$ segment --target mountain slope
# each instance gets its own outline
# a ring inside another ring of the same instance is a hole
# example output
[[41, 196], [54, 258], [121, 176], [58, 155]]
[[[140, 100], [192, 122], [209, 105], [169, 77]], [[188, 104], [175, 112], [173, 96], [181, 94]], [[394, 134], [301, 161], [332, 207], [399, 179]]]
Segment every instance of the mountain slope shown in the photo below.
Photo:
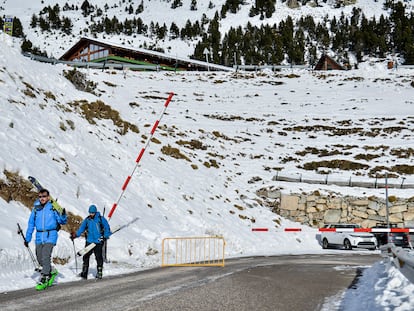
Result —
[[[122, 184], [135, 165], [135, 160], [164, 104], [170, 91], [175, 95], [142, 161], [110, 222], [113, 227], [134, 221], [132, 225], [110, 238], [110, 259], [116, 262], [107, 266], [108, 273], [112, 274], [159, 265], [162, 239], [167, 237], [217, 235], [226, 238], [226, 256], [278, 253], [320, 252], [320, 247], [311, 228], [299, 236], [283, 232], [283, 227], [299, 226], [271, 212], [256, 194], [259, 188], [270, 187], [287, 193], [320, 191], [324, 193], [366, 195], [365, 189], [359, 189], [272, 182], [275, 173], [291, 175], [307, 174], [315, 178], [320, 176], [318, 172], [305, 169], [305, 164], [322, 159], [314, 150], [337, 150], [323, 159], [354, 161], [356, 156], [369, 150], [379, 156], [373, 161], [358, 159], [372, 168], [403, 163], [412, 168], [412, 157], [400, 157], [396, 150], [410, 152], [408, 144], [413, 138], [413, 91], [410, 70], [386, 71], [385, 64], [342, 73], [315, 73], [303, 71], [252, 74], [208, 73], [160, 73], [81, 70], [97, 86], [93, 94], [78, 91], [63, 75], [73, 68], [37, 63], [22, 56], [19, 51], [20, 42], [5, 35], [0, 37], [0, 103], [1, 149], [0, 153], [1, 179], [5, 179], [4, 170], [16, 172], [21, 176], [35, 175], [70, 212], [85, 218], [89, 204], [109, 209], [120, 193]], [[9, 272], [17, 288], [31, 286], [29, 257], [15, 231], [17, 221], [25, 229], [30, 210], [17, 202], [0, 200], [0, 234], [3, 238], [0, 265]], [[75, 279], [73, 248], [67, 232], [62, 232], [53, 256], [69, 262], [59, 268], [66, 280]], [[331, 169], [332, 178], [369, 178], [369, 169], [351, 171]], [[119, 122], [127, 122], [138, 127], [139, 133], [124, 128]], [[411, 197], [409, 191], [402, 189], [392, 191], [396, 196]], [[255, 227], [270, 228], [270, 232], [264, 234], [250, 231]], [[369, 194], [383, 196], [383, 189], [374, 189]], [[407, 183], [412, 183], [412, 174], [398, 173], [407, 178]], [[81, 248], [84, 241], [76, 239], [76, 248]], [[343, 129], [346, 134], [334, 132]]]
[[[197, 10], [190, 10], [191, 0], [182, 0], [183, 5], [175, 9], [171, 8], [172, 1], [159, 0], [145, 1], [113, 1], [93, 0], [87, 1], [94, 13], [90, 16], [83, 16], [82, 5], [86, 2], [82, 0], [73, 1], [69, 4], [75, 9], [64, 10], [67, 0], [47, 0], [28, 4], [25, 0], [3, 0], [1, 13], [18, 17], [21, 21], [28, 40], [51, 56], [58, 58], [83, 36], [95, 36], [90, 31], [89, 27], [92, 23], [100, 21], [107, 17], [110, 21], [114, 18], [122, 22], [126, 19], [130, 20], [140, 18], [144, 24], [149, 27], [153, 24], [165, 25], [169, 31], [173, 22], [179, 29], [183, 29], [188, 21], [192, 23], [198, 22], [203, 23], [203, 19], [209, 21], [213, 19], [216, 13], [220, 14], [227, 0], [197, 1]], [[277, 24], [290, 17], [295, 21], [308, 15], [314, 17], [315, 23], [322, 22], [327, 16], [331, 19], [334, 15], [338, 20], [342, 13], [346, 17], [350, 17], [354, 8], [360, 8], [367, 19], [376, 16], [377, 20], [381, 15], [389, 16], [389, 12], [380, 1], [360, 0], [351, 5], [336, 8], [334, 1], [320, 2], [317, 7], [311, 2], [293, 9], [287, 7], [287, 2], [277, 1], [274, 14], [269, 18], [261, 19], [259, 14], [251, 18], [248, 13], [255, 4], [253, 0], [243, 1], [236, 13], [228, 13], [219, 21], [219, 28], [222, 38], [230, 28], [245, 27], [249, 23], [256, 26]], [[186, 57], [193, 55], [196, 44], [202, 38], [198, 37], [183, 40], [179, 38], [173, 39], [170, 34], [166, 39], [157, 39], [156, 34], [135, 34], [131, 35], [100, 32], [95, 35], [99, 38], [135, 47], [149, 47], [163, 50], [168, 54]], [[66, 17], [72, 21], [73, 29], [70, 35], [58, 30], [41, 31], [39, 27], [34, 28], [30, 26], [33, 14], [39, 17], [42, 10], [48, 6], [53, 7], [59, 5], [61, 18]], [[141, 2], [145, 10], [138, 14], [134, 14]], [[412, 11], [411, 4], [407, 3], [407, 12]], [[134, 8], [134, 13], [129, 13], [128, 7]], [[98, 9], [102, 11], [100, 16], [96, 13]], [[209, 23], [204, 25], [206, 32]]]

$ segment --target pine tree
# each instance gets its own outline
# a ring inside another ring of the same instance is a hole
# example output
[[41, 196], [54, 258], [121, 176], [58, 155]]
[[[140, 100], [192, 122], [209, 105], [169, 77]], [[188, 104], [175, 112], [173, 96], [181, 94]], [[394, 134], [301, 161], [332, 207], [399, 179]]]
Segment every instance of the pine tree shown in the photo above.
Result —
[[183, 6], [182, 0], [173, 0], [172, 5], [171, 3], [171, 8], [173, 9], [177, 9], [175, 8], [179, 7]]
[[31, 41], [26, 39], [26, 38], [22, 41], [21, 48], [22, 52], [30, 52], [32, 51], [32, 47], [33, 45]]
[[41, 16], [40, 16], [38, 20], [40, 29], [43, 31], [49, 31], [50, 29], [49, 23]]
[[165, 23], [161, 26], [162, 27], [158, 26], [158, 22], [157, 24], [158, 28], [157, 33], [157, 38], [161, 40], [164, 39], [165, 39], [167, 32], [167, 27]]
[[143, 12], [144, 11], [144, 7], [143, 0], [141, 0], [141, 2], [138, 6], [136, 12], [135, 10], [135, 14], [139, 14]]
[[298, 29], [295, 34], [294, 40], [293, 53], [291, 56], [291, 58], [294, 64], [303, 64], [304, 60], [305, 42], [305, 37], [302, 29]]
[[242, 0], [226, 0], [225, 4], [223, 5], [225, 6], [227, 10], [225, 11], [229, 11], [234, 14], [238, 12], [240, 8], [244, 1]]
[[24, 37], [23, 27], [20, 20], [16, 17], [14, 17], [13, 20], [13, 27], [12, 36], [15, 37], [20, 37], [18, 38]]
[[192, 37], [192, 24], [190, 20], [188, 19], [186, 23], [184, 28], [182, 29], [180, 33], [181, 37], [182, 40], [188, 39]]
[[175, 39], [179, 37], [180, 33], [180, 31], [177, 25], [173, 22], [171, 23], [173, 24], [171, 24], [169, 32], [170, 32], [170, 37], [171, 39]]
[[148, 28], [147, 25], [144, 24], [141, 18], [138, 18], [136, 24], [137, 33], [140, 34], [144, 34], [146, 33]]
[[63, 20], [62, 26], [62, 30], [65, 34], [70, 35], [72, 33], [73, 25], [72, 21], [68, 17], [64, 17]]
[[83, 13], [82, 13], [84, 17], [88, 16], [90, 13], [90, 5], [88, 1], [86, 0], [82, 3], [81, 8], [81, 9]]
[[133, 32], [133, 22], [131, 20], [127, 19], [126, 18], [123, 24], [123, 29], [124, 29], [123, 31], [126, 35], [131, 36]]
[[218, 13], [217, 11], [213, 19], [210, 23], [208, 30], [210, 44], [211, 50], [212, 48], [212, 53], [211, 57], [212, 61], [217, 63], [219, 60], [219, 54], [220, 46], [221, 36], [219, 28], [219, 18]]
[[38, 19], [36, 15], [34, 14], [33, 14], [31, 19], [30, 26], [30, 27], [35, 28], [37, 27]]
[[251, 17], [255, 16], [259, 14], [261, 15], [260, 19], [264, 19], [264, 17], [268, 18], [272, 17], [273, 13], [275, 12], [275, 8], [276, 0], [255, 0], [255, 5], [250, 9], [249, 16]]
[[197, 0], [191, 0], [190, 9], [192, 11], [196, 11], [197, 9]]
[[60, 29], [61, 27], [60, 13], [60, 9], [58, 4], [56, 4], [52, 9], [49, 5], [48, 10], [48, 18], [52, 28], [55, 29]]

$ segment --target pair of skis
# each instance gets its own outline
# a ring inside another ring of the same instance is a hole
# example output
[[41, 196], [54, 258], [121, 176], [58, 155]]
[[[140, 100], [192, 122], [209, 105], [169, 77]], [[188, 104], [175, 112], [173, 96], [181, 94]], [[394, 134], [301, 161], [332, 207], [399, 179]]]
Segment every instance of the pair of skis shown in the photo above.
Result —
[[[95, 243], [92, 243], [87, 246], [79, 251], [77, 253], [78, 256], [82, 256], [84, 255], [93, 249], [96, 245]], [[112, 235], [117, 232], [127, 227], [131, 224], [138, 220], [140, 218], [138, 217], [137, 217], [133, 219], [133, 220], [126, 224], [121, 226], [119, 226], [114, 230], [112, 231]]]
[[[28, 179], [37, 190], [38, 191], [45, 189], [34, 176], [29, 176]], [[50, 196], [50, 200], [54, 209], [60, 214], [62, 214], [63, 210], [63, 209], [58, 203], [52, 196]]]

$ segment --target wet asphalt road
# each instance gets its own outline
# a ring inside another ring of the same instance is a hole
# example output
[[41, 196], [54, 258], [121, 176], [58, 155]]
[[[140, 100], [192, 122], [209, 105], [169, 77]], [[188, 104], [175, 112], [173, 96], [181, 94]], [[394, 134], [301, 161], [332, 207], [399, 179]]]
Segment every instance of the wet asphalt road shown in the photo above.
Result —
[[107, 277], [100, 281], [90, 280], [83, 282], [60, 283], [42, 292], [37, 292], [33, 289], [28, 289], [6, 293], [0, 293], [0, 310], [54, 311], [59, 310], [127, 310], [134, 311], [143, 310], [148, 311], [175, 310], [179, 311], [192, 310], [203, 311], [242, 310], [305, 311], [320, 310], [326, 298], [331, 297], [345, 290], [354, 283], [359, 270], [381, 260], [380, 255], [370, 252], [361, 253], [352, 252], [326, 255], [308, 255], [265, 257], [250, 257], [227, 260], [225, 267], [179, 267], [161, 268], [115, 277]]

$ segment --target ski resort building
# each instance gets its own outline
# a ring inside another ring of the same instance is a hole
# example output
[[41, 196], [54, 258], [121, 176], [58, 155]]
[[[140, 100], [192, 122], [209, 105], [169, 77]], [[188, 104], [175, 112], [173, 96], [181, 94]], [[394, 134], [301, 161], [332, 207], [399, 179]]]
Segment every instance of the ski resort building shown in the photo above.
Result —
[[149, 69], [156, 66], [163, 70], [170, 70], [174, 71], [179, 70], [202, 71], [233, 71], [233, 68], [181, 57], [173, 56], [160, 52], [138, 48], [128, 47], [120, 44], [116, 44], [105, 41], [83, 37], [63, 55], [60, 60], [65, 61], [78, 62], [99, 63], [115, 66], [132, 68], [139, 69], [145, 70], [145, 65]]

